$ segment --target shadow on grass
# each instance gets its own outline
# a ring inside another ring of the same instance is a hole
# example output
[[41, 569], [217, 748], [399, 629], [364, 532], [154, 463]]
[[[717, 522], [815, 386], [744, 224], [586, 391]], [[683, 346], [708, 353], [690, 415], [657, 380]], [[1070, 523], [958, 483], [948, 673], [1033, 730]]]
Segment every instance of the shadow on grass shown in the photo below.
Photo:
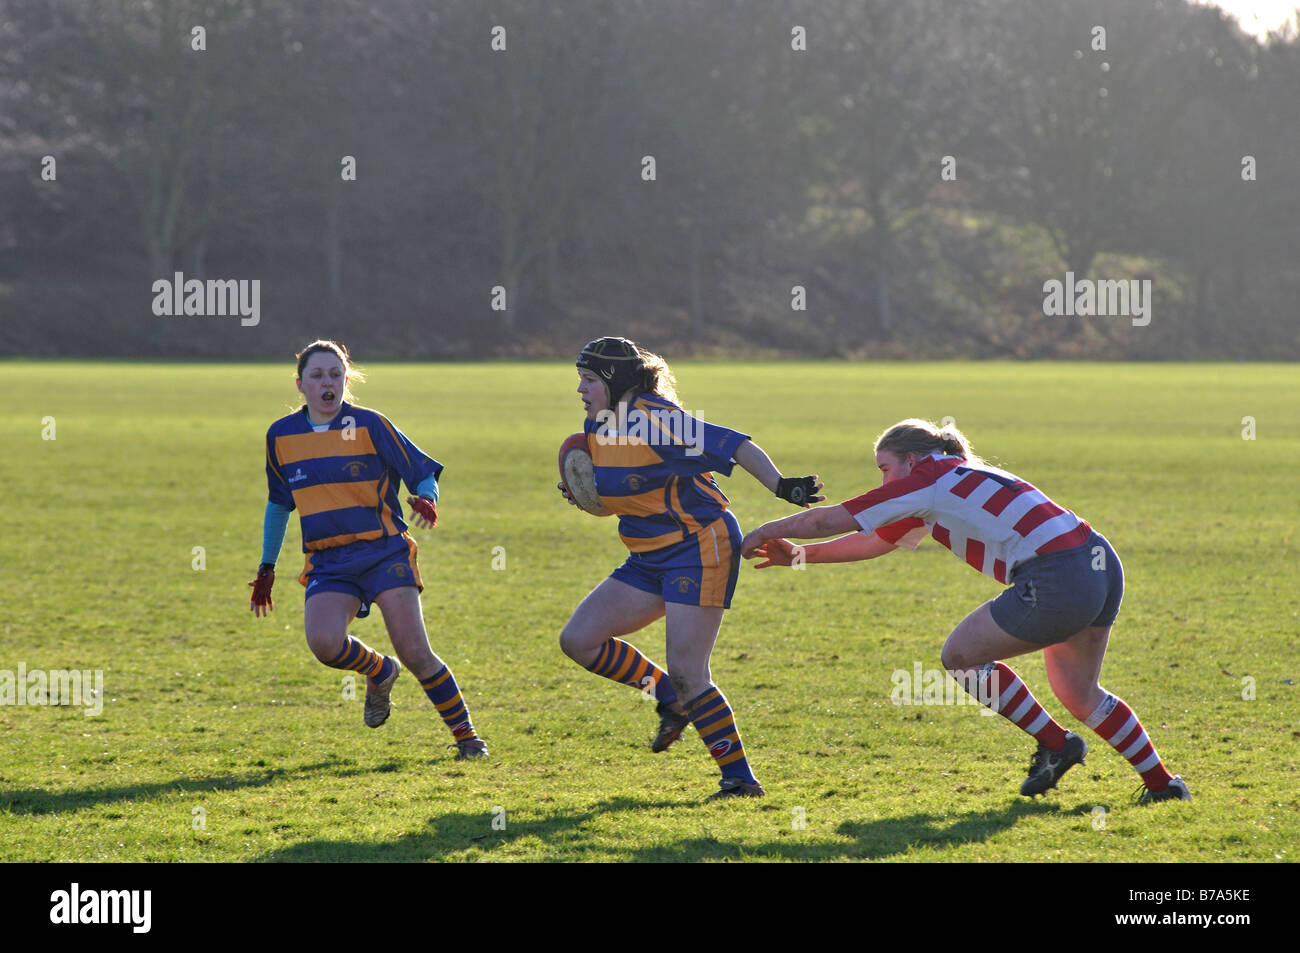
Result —
[[[603, 814], [663, 809], [682, 811], [683, 820], [696, 827], [700, 819], [689, 815], [699, 804], [614, 797], [585, 809], [562, 810], [542, 818], [523, 820], [505, 818], [505, 829], [493, 829], [491, 813], [451, 813], [430, 819], [428, 829], [379, 843], [338, 840], [306, 841], [262, 855], [258, 860], [279, 862], [408, 862], [446, 859], [474, 848], [484, 851], [484, 859], [525, 859], [502, 849], [527, 839], [538, 839], [544, 847], [524, 849], [528, 859], [582, 861], [607, 858], [610, 851], [607, 834], [599, 844], [584, 831], [584, 825]], [[770, 859], [800, 861], [891, 858], [915, 848], [943, 849], [981, 842], [1015, 825], [1021, 818], [1060, 811], [1049, 803], [1020, 803], [954, 818], [931, 814], [916, 814], [865, 822], [843, 822], [834, 832], [840, 840], [811, 842], [799, 831], [783, 832], [780, 838], [764, 843], [739, 843], [710, 836], [626, 847], [624, 861], [655, 862], [681, 862]], [[707, 823], [718, 826], [725, 824], [723, 816], [712, 814]], [[743, 810], [748, 804], [727, 805]], [[789, 823], [783, 814], [777, 823]]]
[[229, 774], [100, 788], [75, 789], [53, 792], [38, 788], [0, 791], [0, 809], [15, 815], [40, 815], [72, 812], [99, 805], [139, 799], [147, 800], [169, 793], [184, 794], [257, 788], [318, 773], [327, 773], [339, 777], [396, 771], [404, 767], [399, 761], [388, 762], [365, 768], [342, 768], [342, 761], [324, 761], [309, 765], [275, 768], [241, 774]]
[[1014, 826], [1021, 818], [1060, 812], [1058, 807], [1046, 802], [1016, 802], [1006, 807], [952, 817], [923, 813], [864, 822], [845, 821], [833, 831], [838, 837], [852, 840], [806, 842], [807, 833], [800, 831], [784, 832], [780, 839], [760, 844], [731, 842], [713, 837], [695, 838], [668, 844], [648, 845], [630, 853], [628, 860], [647, 862], [686, 862], [702, 860], [749, 860], [770, 859], [794, 861], [814, 861], [854, 859], [877, 860], [900, 856], [915, 848], [945, 849], [983, 841]]
[[[438, 860], [475, 848], [486, 851], [490, 860], [495, 851], [525, 839], [536, 838], [546, 844], [547, 860], [589, 861], [597, 851], [604, 859], [609, 847], [595, 845], [583, 830], [585, 824], [607, 813], [681, 809], [689, 806], [677, 801], [652, 801], [633, 798], [613, 798], [582, 809], [561, 810], [544, 818], [520, 820], [509, 817], [494, 818], [492, 812], [450, 813], [431, 818], [427, 830], [403, 835], [393, 840], [381, 841], [316, 840], [303, 842], [262, 855], [258, 860], [276, 862], [412, 862]], [[494, 819], [505, 825], [503, 829], [493, 828]]]

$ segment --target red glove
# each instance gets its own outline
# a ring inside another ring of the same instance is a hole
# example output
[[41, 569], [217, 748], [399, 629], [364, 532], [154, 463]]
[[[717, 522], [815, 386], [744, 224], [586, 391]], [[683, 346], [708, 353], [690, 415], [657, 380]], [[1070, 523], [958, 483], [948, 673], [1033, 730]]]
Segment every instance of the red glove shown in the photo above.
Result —
[[249, 582], [249, 586], [253, 588], [250, 604], [251, 610], [257, 615], [264, 617], [273, 609], [273, 602], [271, 596], [275, 576], [273, 564], [265, 563], [259, 567], [255, 580]]
[[435, 503], [427, 498], [411, 496], [406, 500], [416, 517], [416, 524], [421, 528], [432, 528], [436, 526], [438, 518]]

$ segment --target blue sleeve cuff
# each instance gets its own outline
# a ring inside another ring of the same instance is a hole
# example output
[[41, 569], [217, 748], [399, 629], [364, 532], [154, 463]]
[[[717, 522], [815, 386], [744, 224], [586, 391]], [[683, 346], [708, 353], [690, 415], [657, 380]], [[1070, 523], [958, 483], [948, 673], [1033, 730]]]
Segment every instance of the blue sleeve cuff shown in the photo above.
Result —
[[290, 514], [290, 510], [272, 501], [267, 501], [264, 520], [262, 563], [276, 563], [283, 543]]
[[714, 471], [730, 478], [736, 464], [734, 456], [744, 442], [751, 439], [749, 435], [713, 425], [705, 424], [704, 429], [705, 441], [704, 456], [710, 463]]
[[415, 495], [430, 498], [435, 504], [438, 500], [438, 487], [436, 475], [430, 475], [418, 484]]

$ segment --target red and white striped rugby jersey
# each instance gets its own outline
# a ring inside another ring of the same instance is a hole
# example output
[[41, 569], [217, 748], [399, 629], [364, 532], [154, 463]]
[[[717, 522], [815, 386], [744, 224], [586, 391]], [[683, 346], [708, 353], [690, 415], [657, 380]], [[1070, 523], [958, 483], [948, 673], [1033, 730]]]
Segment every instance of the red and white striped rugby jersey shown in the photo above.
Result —
[[925, 525], [937, 541], [977, 570], [1007, 585], [1010, 570], [1038, 555], [1081, 545], [1091, 534], [1090, 524], [1051, 501], [1039, 490], [1010, 473], [983, 463], [973, 465], [958, 457], [935, 453], [917, 462], [908, 475], [843, 503], [865, 533], [874, 530], [889, 542], [908, 544], [913, 531]]

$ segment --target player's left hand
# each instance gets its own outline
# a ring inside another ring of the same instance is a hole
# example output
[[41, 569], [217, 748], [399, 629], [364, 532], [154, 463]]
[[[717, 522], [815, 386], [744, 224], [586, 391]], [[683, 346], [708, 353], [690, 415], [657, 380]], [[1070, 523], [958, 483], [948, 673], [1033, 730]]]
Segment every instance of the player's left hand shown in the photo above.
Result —
[[437, 525], [437, 514], [435, 502], [427, 498], [411, 496], [407, 498], [407, 503], [410, 507], [417, 526], [422, 529], [430, 529]]
[[775, 493], [778, 497], [797, 506], [807, 508], [812, 504], [824, 501], [827, 497], [816, 495], [823, 487], [816, 474], [805, 477], [781, 477], [778, 482], [778, 486]]
[[801, 548], [782, 538], [775, 538], [769, 540], [756, 549], [755, 556], [765, 556], [767, 561], [756, 564], [755, 568], [760, 569], [776, 566], [792, 566], [795, 558]]

